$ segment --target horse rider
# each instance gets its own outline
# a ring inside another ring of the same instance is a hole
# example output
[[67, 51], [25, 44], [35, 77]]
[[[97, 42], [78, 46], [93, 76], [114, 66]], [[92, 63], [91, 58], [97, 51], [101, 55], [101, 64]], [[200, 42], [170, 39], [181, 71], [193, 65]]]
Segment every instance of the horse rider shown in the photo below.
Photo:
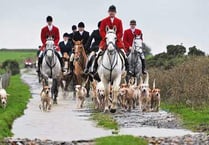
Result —
[[46, 20], [47, 24], [47, 26], [46, 26], [41, 29], [41, 35], [42, 47], [40, 48], [40, 52], [38, 62], [38, 67], [37, 72], [40, 72], [40, 67], [42, 62], [43, 56], [43, 52], [45, 51], [47, 38], [50, 37], [52, 37], [54, 40], [55, 50], [57, 51], [55, 51], [58, 57], [62, 68], [63, 68], [62, 53], [61, 55], [60, 49], [58, 45], [60, 37], [59, 31], [58, 27], [57, 27], [52, 24], [53, 20], [52, 16], [47, 16]]
[[[65, 52], [66, 53], [69, 55], [69, 58], [73, 52], [72, 48], [73, 46], [72, 42], [69, 40], [69, 36], [70, 37], [68, 33], [64, 33], [63, 36], [63, 42], [62, 40], [59, 44], [59, 46], [61, 50], [62, 55], [63, 57]], [[73, 71], [73, 62], [70, 62], [70, 70]]]
[[74, 33], [74, 40], [77, 41], [82, 41], [82, 43], [85, 49], [86, 54], [88, 54], [88, 51], [86, 47], [87, 42], [89, 38], [89, 32], [85, 31], [84, 27], [85, 29], [85, 24], [83, 22], [79, 22], [78, 27], [78, 31]]
[[[130, 23], [130, 28], [124, 31], [123, 40], [125, 46], [126, 52], [130, 52], [130, 51], [132, 47], [133, 41], [136, 36], [140, 36], [140, 38], [143, 42], [143, 35], [141, 30], [136, 28], [136, 22], [135, 20], [131, 20]], [[141, 60], [142, 64], [142, 73], [145, 74], [146, 74], [145, 67], [145, 60], [143, 52], [140, 55]]]
[[72, 44], [70, 40], [69, 42], [69, 34], [68, 33], [64, 33], [63, 36], [63, 41], [60, 42], [59, 45], [61, 52], [62, 56], [63, 56], [65, 52], [70, 56], [72, 53]]
[[111, 5], [108, 10], [109, 16], [105, 18], [101, 21], [100, 32], [101, 37], [102, 39], [99, 45], [99, 50], [96, 55], [95, 61], [94, 63], [93, 74], [97, 74], [96, 73], [98, 66], [98, 65], [97, 61], [100, 56], [102, 56], [107, 47], [106, 44], [106, 28], [108, 25], [110, 29], [113, 29], [114, 26], [116, 26], [116, 34], [117, 38], [116, 45], [118, 49], [117, 49], [124, 58], [125, 62], [125, 67], [127, 72], [129, 73], [128, 68], [128, 62], [124, 49], [124, 45], [122, 39], [123, 34], [123, 30], [122, 21], [114, 15], [116, 15], [116, 7], [113, 5]]
[[72, 41], [74, 38], [75, 33], [77, 30], [77, 26], [76, 25], [72, 25], [72, 33], [69, 34], [69, 39], [73, 44], [73, 41]]
[[[97, 27], [98, 25], [98, 29], [94, 30], [93, 31], [90, 36], [87, 42], [86, 48], [90, 48], [89, 51], [91, 53], [90, 56], [91, 56], [91, 54], [95, 56], [95, 53], [99, 50], [99, 46], [100, 42], [102, 39], [100, 35], [100, 31], [99, 33], [100, 29], [101, 21], [99, 21]], [[91, 66], [93, 61], [95, 57], [90, 57], [92, 59], [88, 60], [88, 61], [85, 68], [84, 73], [86, 73], [86, 75], [89, 71], [90, 66]], [[92, 44], [93, 39], [94, 41]]]

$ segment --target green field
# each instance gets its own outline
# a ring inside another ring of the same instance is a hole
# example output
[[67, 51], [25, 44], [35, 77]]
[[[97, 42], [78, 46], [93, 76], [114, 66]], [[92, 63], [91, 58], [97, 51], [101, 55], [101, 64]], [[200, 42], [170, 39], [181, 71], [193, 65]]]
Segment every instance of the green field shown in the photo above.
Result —
[[0, 64], [6, 60], [16, 60], [20, 65], [22, 68], [25, 59], [28, 58], [32, 58], [34, 61], [36, 57], [36, 50], [0, 50]]

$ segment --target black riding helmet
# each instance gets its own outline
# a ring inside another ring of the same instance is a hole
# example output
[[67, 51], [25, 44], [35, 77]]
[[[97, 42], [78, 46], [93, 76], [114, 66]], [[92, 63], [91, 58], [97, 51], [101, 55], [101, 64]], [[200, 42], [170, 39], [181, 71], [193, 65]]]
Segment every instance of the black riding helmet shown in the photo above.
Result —
[[136, 20], [131, 20], [130, 23], [130, 25], [136, 25]]
[[52, 22], [53, 20], [52, 16], [47, 16], [46, 21], [48, 22]]
[[64, 33], [63, 36], [64, 37], [69, 37], [69, 34], [68, 33]]
[[77, 29], [77, 26], [75, 25], [73, 25], [72, 28], [73, 31]]
[[78, 25], [78, 27], [82, 28], [86, 27], [85, 26], [83, 22], [80, 22]]
[[113, 5], [111, 5], [108, 10], [108, 12], [116, 12], [116, 7]]

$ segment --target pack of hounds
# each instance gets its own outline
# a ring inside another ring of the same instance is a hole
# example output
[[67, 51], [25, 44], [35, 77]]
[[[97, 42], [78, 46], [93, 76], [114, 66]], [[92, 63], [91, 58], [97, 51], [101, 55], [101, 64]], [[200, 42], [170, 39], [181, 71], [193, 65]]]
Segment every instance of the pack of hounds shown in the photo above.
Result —
[[[147, 73], [146, 77], [144, 80], [140, 76], [140, 80], [137, 84], [137, 79], [133, 77], [131, 77], [127, 83], [121, 83], [118, 95], [118, 106], [123, 109], [127, 111], [131, 111], [132, 109], [136, 109], [137, 106], [139, 110], [143, 112], [158, 112], [160, 107], [160, 89], [155, 87], [155, 78], [153, 81], [153, 85], [151, 89], [149, 86], [149, 74]], [[100, 111], [104, 110], [105, 104], [105, 90], [104, 86], [102, 82], [98, 82], [94, 79], [91, 83], [91, 94], [93, 103], [95, 107], [95, 109]], [[49, 86], [42, 83], [43, 87], [40, 94], [41, 98], [41, 103], [39, 106], [42, 111], [50, 111], [52, 106], [50, 94], [50, 88]], [[87, 90], [84, 85], [77, 85], [75, 86], [76, 108], [80, 109], [84, 107], [84, 103], [87, 97]], [[110, 92], [109, 100], [111, 103], [111, 94]], [[111, 91], [111, 86], [110, 89]]]
[[[160, 89], [155, 87], [155, 79], [153, 82], [153, 86], [152, 90], [149, 86], [149, 75], [148, 72], [144, 81], [143, 81], [142, 77], [140, 77], [140, 81], [138, 84], [136, 78], [132, 77], [129, 79], [128, 83], [121, 83], [118, 95], [118, 106], [128, 111], [130, 111], [138, 106], [139, 110], [143, 112], [148, 112], [152, 111], [154, 112], [158, 112], [160, 107]], [[105, 96], [103, 83], [94, 81], [92, 84], [92, 90], [94, 98], [95, 109], [103, 110], [104, 106], [104, 102]], [[109, 97], [109, 101], [111, 102], [111, 97]]]

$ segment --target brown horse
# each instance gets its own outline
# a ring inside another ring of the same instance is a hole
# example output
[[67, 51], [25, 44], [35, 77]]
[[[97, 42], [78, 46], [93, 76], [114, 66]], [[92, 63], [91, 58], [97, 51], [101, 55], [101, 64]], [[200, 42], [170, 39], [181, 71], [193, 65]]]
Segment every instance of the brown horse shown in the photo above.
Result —
[[74, 54], [75, 52], [74, 57], [74, 74], [76, 75], [77, 81], [77, 85], [82, 85], [83, 82], [85, 82], [85, 78], [83, 74], [84, 74], [83, 71], [84, 71], [87, 59], [87, 56], [85, 52], [84, 47], [82, 43], [82, 41], [73, 41], [74, 43]]

